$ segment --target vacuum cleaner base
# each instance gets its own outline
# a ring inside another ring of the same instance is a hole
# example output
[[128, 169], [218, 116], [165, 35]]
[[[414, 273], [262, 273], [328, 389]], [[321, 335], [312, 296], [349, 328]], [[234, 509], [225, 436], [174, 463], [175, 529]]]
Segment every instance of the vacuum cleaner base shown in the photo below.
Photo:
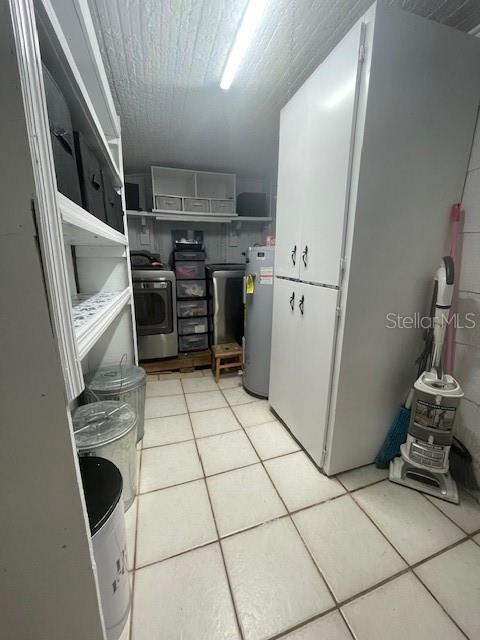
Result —
[[390, 463], [389, 479], [396, 483], [453, 503], [458, 505], [459, 501], [457, 486], [450, 473], [442, 474], [434, 473], [422, 468], [415, 467], [409, 464], [401, 457], [396, 457]]

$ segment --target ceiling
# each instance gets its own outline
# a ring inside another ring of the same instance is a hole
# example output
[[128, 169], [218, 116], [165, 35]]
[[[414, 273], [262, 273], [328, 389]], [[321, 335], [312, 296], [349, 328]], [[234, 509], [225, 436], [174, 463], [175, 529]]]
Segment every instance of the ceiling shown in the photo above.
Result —
[[[261, 26], [231, 89], [224, 93], [219, 87], [219, 80], [247, 0], [89, 0], [107, 72], [122, 122], [125, 167], [127, 172], [144, 171], [152, 164], [203, 169], [232, 171], [247, 177], [275, 175], [279, 112], [288, 99], [369, 6], [373, 0], [271, 0]], [[468, 32], [480, 22], [480, 0], [386, 0], [386, 4], [393, 5]]]

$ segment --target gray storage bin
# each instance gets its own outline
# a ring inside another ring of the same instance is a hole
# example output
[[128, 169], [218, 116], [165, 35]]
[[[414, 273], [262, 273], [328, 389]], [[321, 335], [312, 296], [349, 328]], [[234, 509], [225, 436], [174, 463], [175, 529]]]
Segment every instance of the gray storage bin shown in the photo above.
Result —
[[143, 368], [132, 365], [124, 365], [120, 364], [101, 368], [86, 380], [86, 396], [88, 402], [95, 402], [99, 400], [116, 400], [126, 402], [132, 406], [136, 413], [138, 418], [137, 433], [137, 441], [143, 439], [144, 429], [144, 414], [146, 379], [146, 374]]
[[174, 250], [174, 258], [175, 262], [184, 261], [205, 261], [206, 257], [205, 251], [201, 250]]
[[232, 200], [214, 200], [211, 204], [212, 213], [223, 214], [230, 214], [234, 213], [234, 204]]
[[111, 401], [102, 401], [80, 406], [73, 414], [73, 428], [76, 445], [79, 455], [92, 455], [107, 459], [114, 463], [120, 471], [123, 481], [123, 499], [125, 511], [129, 508], [135, 498], [137, 481], [136, 446], [136, 436], [137, 416], [133, 408], [125, 402]]
[[200, 261], [194, 262], [181, 261], [179, 262], [175, 262], [175, 273], [177, 280], [184, 279], [188, 280], [203, 279], [205, 278], [205, 268], [204, 263]]
[[155, 198], [155, 208], [161, 210], [178, 211], [182, 211], [182, 199], [179, 197], [157, 196]]
[[176, 284], [177, 288], [177, 298], [202, 298], [206, 296], [206, 280], [178, 280]]
[[190, 211], [202, 213], [207, 213], [210, 211], [209, 202], [207, 199], [203, 199], [185, 198], [185, 210]]
[[208, 321], [206, 317], [201, 318], [186, 318], [178, 320], [178, 335], [200, 334], [208, 332]]
[[180, 299], [177, 303], [177, 314], [178, 318], [190, 318], [194, 317], [207, 315], [207, 301], [205, 300], [192, 301], [186, 300], [180, 301]]
[[208, 348], [208, 334], [200, 334], [198, 335], [179, 336], [179, 351], [184, 352], [204, 350]]

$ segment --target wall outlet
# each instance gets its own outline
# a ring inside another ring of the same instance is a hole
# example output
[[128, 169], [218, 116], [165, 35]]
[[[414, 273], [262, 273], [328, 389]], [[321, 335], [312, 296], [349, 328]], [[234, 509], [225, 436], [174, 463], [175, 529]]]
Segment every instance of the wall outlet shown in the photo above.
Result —
[[229, 230], [229, 247], [238, 247], [239, 245], [239, 241], [240, 237], [239, 233], [237, 229], [231, 226]]
[[145, 245], [149, 245], [150, 243], [150, 231], [147, 227], [143, 227], [141, 228], [140, 239], [140, 244]]

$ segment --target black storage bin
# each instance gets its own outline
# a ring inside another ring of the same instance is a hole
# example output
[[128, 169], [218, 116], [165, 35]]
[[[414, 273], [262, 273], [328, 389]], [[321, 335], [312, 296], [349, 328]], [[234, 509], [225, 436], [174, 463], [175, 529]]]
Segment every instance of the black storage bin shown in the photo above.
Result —
[[84, 136], [79, 132], [74, 132], [76, 149], [78, 170], [82, 197], [83, 207], [93, 215], [104, 222], [107, 222], [105, 208], [103, 188], [101, 167], [97, 158], [86, 142]]
[[81, 206], [82, 201], [77, 166], [73, 131], [70, 113], [66, 100], [47, 68], [43, 64], [43, 75], [49, 122], [57, 185], [59, 191], [71, 200]]
[[237, 213], [241, 216], [246, 216], [267, 217], [267, 197], [265, 193], [242, 192], [237, 197]]
[[127, 210], [141, 210], [140, 201], [140, 184], [136, 183], [125, 182], [125, 192], [126, 206]]
[[107, 224], [118, 231], [124, 234], [124, 227], [122, 203], [121, 197], [114, 188], [110, 172], [107, 170], [102, 170], [103, 187], [104, 197], [104, 204]]

